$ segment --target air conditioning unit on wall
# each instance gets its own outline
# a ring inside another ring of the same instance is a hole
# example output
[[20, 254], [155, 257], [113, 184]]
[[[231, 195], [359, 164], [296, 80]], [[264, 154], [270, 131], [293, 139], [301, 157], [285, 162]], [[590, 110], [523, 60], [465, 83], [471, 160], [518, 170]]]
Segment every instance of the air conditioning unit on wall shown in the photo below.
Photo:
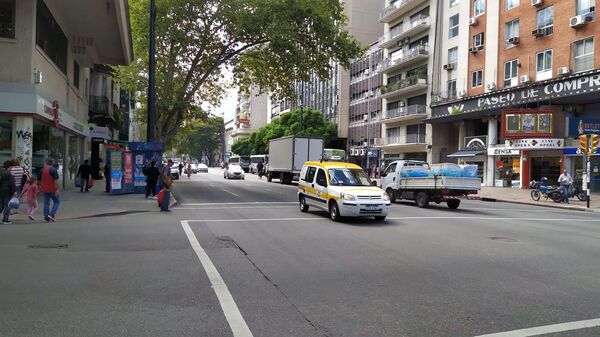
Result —
[[515, 45], [519, 43], [520, 42], [519, 37], [512, 37], [508, 39], [508, 43]]
[[557, 70], [557, 74], [560, 75], [566, 75], [570, 73], [571, 72], [569, 68], [567, 67], [559, 67]]
[[446, 70], [451, 71], [449, 70], [453, 70], [455, 69], [455, 65], [451, 63], [450, 64], [446, 64], [442, 67]]
[[469, 18], [469, 26], [473, 26], [477, 25], [478, 21], [478, 18], [476, 17], [473, 17]]
[[588, 15], [576, 15], [578, 16], [571, 17], [570, 20], [570, 27], [573, 28], [578, 28], [583, 26], [592, 21], [592, 16]]
[[539, 6], [543, 5], [543, 0], [531, 0], [532, 7], [533, 6]]
[[522, 75], [520, 78], [520, 82], [523, 83], [528, 83], [530, 80], [529, 75]]
[[492, 90], [492, 91], [496, 89], [496, 84], [495, 82], [491, 82], [487, 84], [486, 87], [488, 90]]

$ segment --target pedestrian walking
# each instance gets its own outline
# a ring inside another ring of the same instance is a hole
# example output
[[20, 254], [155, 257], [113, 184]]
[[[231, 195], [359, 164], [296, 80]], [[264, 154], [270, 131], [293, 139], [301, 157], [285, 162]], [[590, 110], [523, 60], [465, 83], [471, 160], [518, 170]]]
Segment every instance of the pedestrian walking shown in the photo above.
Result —
[[11, 161], [5, 161], [3, 165], [3, 169], [0, 175], [0, 212], [2, 212], [3, 218], [2, 220], [3, 224], [11, 224], [9, 217], [10, 217], [10, 212], [9, 203], [12, 198], [16, 195], [16, 186], [14, 176], [10, 173]]
[[80, 192], [84, 192], [82, 191], [88, 192], [90, 187], [89, 184], [90, 179], [91, 175], [91, 167], [88, 160], [84, 160], [84, 163], [79, 166], [76, 176], [77, 177], [82, 180], [81, 181], [80, 188]]
[[10, 172], [13, 176], [15, 180], [16, 192], [18, 195], [21, 191], [23, 186], [27, 180], [27, 177], [25, 173], [25, 170], [21, 167], [19, 159], [13, 159], [11, 162]]
[[157, 161], [153, 160], [148, 164], [150, 165], [145, 168], [146, 182], [146, 198], [148, 198], [150, 194], [154, 197], [156, 194], [156, 187], [160, 174], [159, 169], [155, 166]]
[[188, 177], [188, 179], [191, 179], [192, 172], [192, 168], [191, 163], [188, 163], [187, 166], [186, 173]]
[[182, 174], [184, 166], [182, 163], [179, 163], [178, 167], [179, 175], [180, 176], [182, 176]]
[[260, 180], [261, 178], [262, 180], [264, 165], [262, 160], [258, 162], [257, 167], [257, 172]]
[[[41, 191], [44, 195], [44, 205], [43, 212], [44, 220], [48, 222], [53, 221], [51, 222], [57, 221], [55, 217], [60, 205], [59, 188], [58, 182], [59, 178], [58, 172], [53, 165], [54, 163], [52, 159], [48, 159], [45, 166], [43, 168], [41, 174]], [[52, 209], [50, 209], [50, 199], [53, 202]]]
[[111, 178], [110, 171], [110, 167], [108, 163], [106, 163], [103, 167], [105, 183], [105, 191], [106, 193], [110, 193], [110, 182]]
[[563, 193], [563, 202], [565, 203], [569, 203], [569, 197], [571, 185], [573, 184], [573, 179], [571, 175], [569, 174], [567, 169], [564, 169], [562, 174], [559, 177], [558, 181], [562, 189]]
[[35, 220], [34, 216], [33, 216], [36, 211], [38, 207], [38, 202], [37, 198], [38, 194], [38, 189], [37, 180], [35, 177], [31, 177], [27, 182], [24, 187], [19, 198], [22, 198], [25, 194], [27, 199], [28, 207], [28, 211], [27, 215], [30, 220]]

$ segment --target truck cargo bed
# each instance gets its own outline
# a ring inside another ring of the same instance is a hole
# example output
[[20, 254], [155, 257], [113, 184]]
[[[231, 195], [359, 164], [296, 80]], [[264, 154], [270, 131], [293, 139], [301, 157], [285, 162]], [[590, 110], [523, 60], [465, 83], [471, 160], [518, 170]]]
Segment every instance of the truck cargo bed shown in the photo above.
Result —
[[465, 190], [469, 191], [481, 189], [481, 182], [480, 178], [457, 177], [441, 176], [435, 177], [418, 177], [410, 178], [412, 177], [404, 178], [400, 178], [399, 189], [437, 189], [460, 190]]

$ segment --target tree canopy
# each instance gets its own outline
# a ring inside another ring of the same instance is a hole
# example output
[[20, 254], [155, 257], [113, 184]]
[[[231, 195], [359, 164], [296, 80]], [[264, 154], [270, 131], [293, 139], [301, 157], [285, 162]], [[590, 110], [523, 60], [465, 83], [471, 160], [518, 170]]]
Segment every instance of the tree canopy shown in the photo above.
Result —
[[[223, 118], [214, 116], [203, 120], [195, 120], [185, 125], [171, 141], [171, 146], [177, 153], [186, 154], [200, 159], [205, 155], [212, 161], [216, 152], [221, 148], [223, 141]], [[213, 164], [212, 162], [208, 164]]]
[[326, 146], [337, 137], [337, 128], [333, 123], [324, 121], [323, 113], [317, 110], [309, 109], [304, 109], [302, 116], [303, 118], [303, 128], [300, 127], [300, 110], [296, 109], [275, 118], [270, 124], [266, 124], [250, 135], [239, 140], [232, 145], [232, 152], [240, 155], [263, 154], [267, 154], [268, 150], [269, 140], [281, 137], [295, 135], [302, 136], [322, 137]]
[[[293, 86], [294, 80], [308, 80], [312, 72], [326, 77], [333, 61], [348, 66], [350, 60], [361, 55], [362, 49], [358, 42], [345, 30], [346, 20], [340, 0], [157, 0], [156, 35], [156, 109], [157, 117], [156, 136], [164, 142], [176, 134], [184, 121], [206, 118], [207, 113], [197, 106], [218, 105], [225, 89], [222, 72], [224, 68], [234, 69], [235, 83], [243, 87], [250, 83], [257, 84], [277, 99], [294, 96]], [[133, 41], [136, 58], [129, 66], [117, 67], [116, 78], [122, 86], [141, 92], [145, 97], [148, 75], [149, 0], [129, 0]]]

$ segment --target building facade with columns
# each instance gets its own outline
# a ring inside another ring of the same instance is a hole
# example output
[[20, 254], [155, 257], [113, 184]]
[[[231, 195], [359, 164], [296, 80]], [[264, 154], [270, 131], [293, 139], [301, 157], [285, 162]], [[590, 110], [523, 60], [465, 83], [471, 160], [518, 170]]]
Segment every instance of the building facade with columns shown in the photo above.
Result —
[[21, 159], [22, 165], [29, 174], [37, 174], [47, 158], [51, 158], [60, 164], [61, 183], [65, 184], [73, 180], [78, 166], [86, 155], [90, 105], [94, 103], [90, 101], [94, 67], [98, 64], [125, 65], [133, 59], [127, 0], [100, 2], [89, 0], [76, 1], [58, 0], [54, 1], [40, 0], [7, 0], [0, 3], [0, 105], [0, 161], [15, 158]]
[[[454, 161], [479, 164], [483, 185], [501, 187], [528, 188], [530, 181], [546, 177], [555, 184], [562, 169], [568, 169], [577, 183], [581, 183], [585, 162], [583, 155], [576, 150], [578, 133], [594, 131], [586, 126], [597, 125], [600, 133], [600, 115], [598, 111], [600, 95], [600, 53], [596, 42], [600, 27], [595, 16], [595, 0], [495, 1], [478, 0], [466, 2], [447, 1], [443, 7], [450, 12], [455, 2], [457, 19], [442, 23], [442, 30], [459, 30], [458, 40], [467, 42], [456, 45], [458, 58], [449, 50], [455, 46], [447, 44], [448, 57], [441, 56], [436, 63], [436, 69], [445, 77], [434, 90], [431, 117], [426, 121], [433, 126], [435, 138], [446, 141], [434, 145], [437, 161]], [[593, 190], [600, 190], [600, 157], [593, 156], [591, 163], [591, 181]]]

